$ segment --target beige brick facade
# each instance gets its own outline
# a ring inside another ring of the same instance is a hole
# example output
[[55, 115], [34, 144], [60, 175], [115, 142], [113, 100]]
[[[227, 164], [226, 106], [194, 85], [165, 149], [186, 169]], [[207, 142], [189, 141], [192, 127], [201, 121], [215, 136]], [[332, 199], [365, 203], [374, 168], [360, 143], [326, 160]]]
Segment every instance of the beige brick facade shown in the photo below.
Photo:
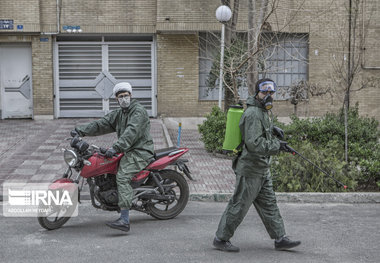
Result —
[[[52, 36], [38, 36], [36, 37], [32, 37], [32, 63], [33, 85], [33, 96], [34, 104], [33, 110], [35, 116], [42, 115], [52, 115], [54, 111], [53, 96], [54, 87], [53, 84], [53, 75]], [[40, 40], [43, 38], [43, 41]]]
[[36, 0], [27, 0], [13, 1], [1, 0], [0, 3], [1, 3], [0, 14], [0, 19], [13, 19], [15, 25], [14, 29], [9, 31], [13, 32], [17, 32], [17, 28], [16, 25], [20, 24], [24, 25], [23, 32], [40, 32], [40, 2], [42, 1]]
[[[156, 35], [157, 95], [157, 114], [167, 116], [204, 116], [217, 101], [199, 101], [198, 31], [220, 31], [221, 25], [215, 20], [215, 10], [220, 4], [219, 0], [204, 1], [200, 0], [189, 1], [183, 0], [111, 0], [105, 1], [83, 0], [59, 0], [59, 9], [56, 5], [57, 1], [39, 0], [31, 0], [9, 1], [1, 0], [0, 19], [14, 19], [14, 30], [0, 30], [0, 42], [30, 42], [32, 47], [34, 115], [54, 115], [54, 105], [53, 94], [54, 86], [53, 45], [56, 35], [63, 35], [63, 26], [79, 25], [85, 34], [103, 36], [109, 34], [147, 34]], [[347, 38], [347, 1], [315, 0], [310, 1], [296, 0], [280, 0], [276, 11], [269, 19], [272, 29], [293, 33], [307, 33], [309, 37], [309, 60], [308, 71], [309, 81], [324, 87], [332, 87], [337, 91], [332, 99], [328, 95], [309, 98], [309, 102], [303, 102], [298, 105], [298, 115], [303, 116], [319, 116], [329, 111], [335, 111], [342, 106], [342, 86], [333, 81], [331, 77], [334, 73], [333, 61], [343, 60], [345, 54], [341, 39]], [[351, 106], [358, 102], [361, 114], [375, 117], [380, 121], [380, 94], [379, 90], [380, 46], [380, 19], [379, 0], [365, 0], [360, 7], [361, 12], [358, 20], [357, 40], [365, 40], [365, 50], [357, 50], [362, 56], [363, 67], [355, 82], [354, 89], [366, 86], [361, 90], [351, 95]], [[279, 116], [287, 116], [293, 112], [293, 106], [288, 101], [277, 102], [273, 112]], [[238, 30], [247, 30], [247, 1], [241, 1]], [[24, 26], [21, 31], [15, 27], [19, 24]], [[364, 27], [365, 35], [358, 32]], [[39, 38], [49, 38], [46, 43]]]
[[198, 74], [198, 38], [197, 34], [177, 35], [179, 34], [158, 34], [157, 39], [157, 72], [158, 90], [157, 94], [158, 104], [158, 114], [165, 116], [172, 116], [193, 117], [204, 116], [205, 112], [208, 112], [213, 105], [217, 104], [217, 102], [200, 101], [198, 85], [199, 81]]

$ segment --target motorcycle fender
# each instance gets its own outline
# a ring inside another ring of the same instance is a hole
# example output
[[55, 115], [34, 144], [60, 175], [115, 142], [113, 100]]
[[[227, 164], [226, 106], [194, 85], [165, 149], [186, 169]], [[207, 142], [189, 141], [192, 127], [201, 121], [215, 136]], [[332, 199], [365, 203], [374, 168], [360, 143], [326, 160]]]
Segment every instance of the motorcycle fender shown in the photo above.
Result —
[[61, 178], [54, 181], [54, 182], [49, 185], [49, 190], [65, 190], [69, 192], [71, 196], [75, 194], [79, 195], [78, 196], [78, 201], [80, 204], [80, 192], [78, 186], [73, 180], [66, 178]]
[[[74, 184], [73, 180], [66, 178], [61, 178], [54, 181], [54, 182], [49, 185], [49, 190], [54, 190], [63, 189], [68, 190], [72, 189], [72, 188], [75, 183]], [[73, 185], [71, 185], [72, 183]]]
[[187, 165], [186, 166], [186, 162], [188, 162], [188, 160], [186, 159], [179, 159], [173, 164], [177, 166], [179, 170], [185, 174], [190, 180], [194, 181], [196, 181], [192, 178], [191, 173]]

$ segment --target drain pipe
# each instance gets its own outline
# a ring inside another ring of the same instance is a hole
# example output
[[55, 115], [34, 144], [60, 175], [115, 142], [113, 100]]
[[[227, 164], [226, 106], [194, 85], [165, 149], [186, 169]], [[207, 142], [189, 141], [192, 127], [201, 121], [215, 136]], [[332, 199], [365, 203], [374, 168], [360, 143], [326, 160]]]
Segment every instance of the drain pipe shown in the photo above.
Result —
[[56, 0], [56, 15], [57, 19], [56, 23], [57, 25], [57, 31], [55, 32], [41, 32], [41, 35], [56, 35], [60, 33], [60, 0]]

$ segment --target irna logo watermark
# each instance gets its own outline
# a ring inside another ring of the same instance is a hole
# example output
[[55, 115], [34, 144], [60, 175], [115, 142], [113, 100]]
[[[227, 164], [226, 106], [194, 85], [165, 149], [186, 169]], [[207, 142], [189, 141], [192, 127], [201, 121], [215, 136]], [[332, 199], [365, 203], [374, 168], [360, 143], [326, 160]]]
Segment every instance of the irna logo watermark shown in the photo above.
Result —
[[8, 200], [10, 205], [33, 205], [31, 206], [38, 205], [73, 205], [70, 195], [69, 191], [65, 190], [60, 191], [44, 190], [16, 190], [8, 189]]
[[78, 212], [78, 189], [76, 184], [70, 183], [55, 183], [51, 184], [41, 183], [11, 183], [5, 182], [3, 185], [3, 215], [10, 217], [25, 217], [46, 216], [59, 217], [66, 216], [68, 217], [77, 216]]

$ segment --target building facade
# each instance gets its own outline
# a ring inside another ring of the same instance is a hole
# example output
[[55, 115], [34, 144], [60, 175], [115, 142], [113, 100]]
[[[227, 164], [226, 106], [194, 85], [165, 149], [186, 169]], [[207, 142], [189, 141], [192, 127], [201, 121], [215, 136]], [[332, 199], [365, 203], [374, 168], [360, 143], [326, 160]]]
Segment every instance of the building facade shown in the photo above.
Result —
[[[212, 35], [217, 39], [222, 25], [215, 19], [215, 11], [221, 1], [149, 0], [21, 0], [16, 2], [0, 0], [0, 102], [1, 118], [30, 118], [93, 117], [102, 116], [117, 106], [112, 94], [112, 86], [119, 81], [130, 81], [134, 89], [133, 95], [145, 106], [151, 116], [182, 117], [203, 117], [218, 101], [213, 94], [217, 90], [209, 90], [205, 84], [211, 67], [218, 57], [211, 55], [218, 52], [218, 43], [205, 49], [209, 42], [207, 35]], [[297, 115], [302, 116], [319, 116], [329, 111], [335, 111], [342, 107], [345, 66], [350, 58], [356, 70], [349, 105], [359, 102], [359, 113], [380, 119], [379, 71], [380, 67], [380, 13], [378, 0], [359, 0], [356, 29], [350, 43], [358, 47], [351, 58], [347, 57], [348, 21], [347, 5], [349, 1], [321, 1], [279, 0], [268, 19], [268, 33], [281, 36], [281, 43], [275, 48], [269, 50], [270, 56], [266, 61], [272, 68], [266, 76], [273, 78], [285, 90], [301, 79], [313, 86], [313, 91], [297, 104]], [[278, 116], [288, 116], [296, 111], [288, 95], [278, 98], [274, 112]], [[247, 0], [241, 1], [237, 30], [243, 33], [248, 30]], [[247, 96], [247, 91], [242, 87], [242, 97]]]

